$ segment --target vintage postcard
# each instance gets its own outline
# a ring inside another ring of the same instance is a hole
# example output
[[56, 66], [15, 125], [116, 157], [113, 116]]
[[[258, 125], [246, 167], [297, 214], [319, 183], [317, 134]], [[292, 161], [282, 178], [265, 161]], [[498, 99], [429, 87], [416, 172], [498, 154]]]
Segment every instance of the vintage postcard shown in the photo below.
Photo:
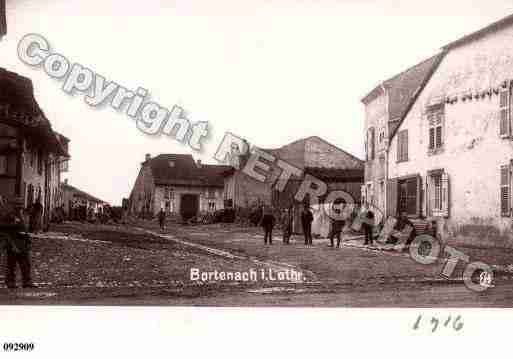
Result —
[[[0, 305], [7, 324], [17, 320], [12, 313], [37, 317], [78, 306], [93, 316], [103, 313], [108, 323], [121, 321], [111, 310], [127, 310], [126, 316], [154, 315], [155, 306], [166, 319], [178, 307], [197, 321], [234, 306], [233, 317], [256, 310], [279, 321], [316, 318], [309, 308], [321, 309], [317, 318], [357, 321], [373, 313], [394, 322], [393, 310], [406, 316], [397, 323], [408, 333], [460, 333], [475, 331], [481, 317], [465, 317], [464, 308], [512, 308], [513, 300], [513, 142], [513, 3], [499, 0], [480, 3], [438, 1], [260, 0], [240, 1], [0, 0]], [[0, 336], [0, 352], [39, 352], [37, 338]], [[188, 319], [175, 323], [174, 330], [188, 330]], [[352, 336], [350, 324], [338, 330]]]

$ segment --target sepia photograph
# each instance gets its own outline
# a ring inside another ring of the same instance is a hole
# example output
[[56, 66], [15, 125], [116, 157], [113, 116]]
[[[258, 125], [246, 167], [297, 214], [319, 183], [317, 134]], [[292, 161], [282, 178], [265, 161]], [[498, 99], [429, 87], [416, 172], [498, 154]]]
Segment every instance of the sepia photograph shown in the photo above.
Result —
[[[0, 314], [7, 322], [22, 323], [15, 319], [60, 312], [71, 322], [75, 307], [96, 328], [95, 315], [113, 315], [106, 323], [129, 317], [132, 309], [142, 314], [202, 318], [227, 312], [237, 318], [262, 313], [262, 317], [244, 321], [249, 325], [266, 317], [282, 323], [312, 316], [337, 319], [345, 334], [353, 328], [348, 323], [374, 314], [381, 333], [399, 312], [401, 324], [408, 333], [474, 333], [486, 311], [500, 317], [513, 305], [513, 2], [501, 0], [472, 3], [462, 1], [336, 0], [161, 1], [81, 0], [0, 0]], [[0, 352], [39, 352], [41, 341], [0, 335]], [[165, 324], [176, 330], [188, 325], [168, 319]]]

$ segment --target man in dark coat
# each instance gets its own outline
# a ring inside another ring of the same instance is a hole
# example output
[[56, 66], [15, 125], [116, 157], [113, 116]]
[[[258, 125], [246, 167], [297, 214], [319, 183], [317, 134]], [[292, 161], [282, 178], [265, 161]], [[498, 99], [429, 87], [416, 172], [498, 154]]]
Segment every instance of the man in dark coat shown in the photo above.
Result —
[[345, 225], [345, 221], [341, 218], [341, 213], [340, 209], [336, 208], [334, 209], [333, 210], [334, 214], [331, 220], [330, 242], [330, 247], [334, 247], [334, 237], [337, 237], [337, 248], [341, 247], [340, 246], [342, 229], [343, 229]]
[[43, 210], [43, 206], [41, 202], [41, 197], [39, 196], [36, 201], [32, 206], [31, 210], [30, 211], [30, 226], [29, 231], [32, 233], [37, 233], [41, 230], [41, 226]]
[[26, 227], [23, 212], [23, 199], [17, 199], [13, 204], [12, 209], [1, 218], [0, 223], [0, 239], [7, 255], [7, 260], [5, 280], [6, 286], [11, 289], [16, 288], [16, 265], [20, 267], [23, 285], [24, 288], [31, 288], [35, 287], [32, 282], [31, 277], [30, 250], [31, 245], [30, 238], [26, 232]]
[[275, 223], [275, 217], [271, 208], [267, 206], [264, 206], [262, 215], [261, 224], [264, 230], [264, 244], [270, 243], [268, 244], [272, 246], [272, 231], [274, 227]]
[[362, 225], [365, 235], [365, 240], [364, 245], [373, 245], [373, 236], [375, 221], [375, 216], [373, 211], [369, 209], [365, 214], [366, 218]]
[[309, 204], [305, 204], [303, 209], [301, 213], [301, 218], [302, 228], [304, 233], [305, 239], [305, 245], [311, 245], [313, 244], [312, 237], [312, 229], [313, 215], [308, 205]]
[[290, 239], [292, 232], [292, 222], [293, 224], [292, 208], [287, 208], [289, 209], [284, 209], [284, 211], [282, 217], [283, 238], [283, 243], [286, 244], [290, 244]]
[[163, 208], [161, 208], [160, 212], [158, 214], [159, 225], [161, 230], [164, 230], [165, 222], [166, 215]]

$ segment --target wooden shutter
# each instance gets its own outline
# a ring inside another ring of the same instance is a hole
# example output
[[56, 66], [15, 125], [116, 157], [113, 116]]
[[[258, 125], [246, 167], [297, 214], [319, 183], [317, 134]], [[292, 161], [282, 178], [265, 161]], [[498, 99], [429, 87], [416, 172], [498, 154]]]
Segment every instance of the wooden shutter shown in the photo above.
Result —
[[402, 150], [402, 160], [407, 161], [408, 159], [408, 132], [409, 131], [405, 130], [403, 132], [403, 138], [402, 143], [403, 141]]
[[435, 143], [435, 128], [433, 127], [432, 126], [429, 130], [429, 149], [434, 149]]
[[511, 208], [510, 203], [510, 166], [506, 165], [505, 166], [501, 166], [500, 171], [500, 194], [501, 212], [501, 216], [505, 217], [509, 217]]
[[375, 129], [373, 128], [371, 128], [371, 132], [370, 133], [371, 137], [370, 142], [371, 140], [371, 159], [374, 159], [375, 157]]
[[449, 178], [447, 173], [443, 172], [441, 176], [441, 183], [442, 189], [441, 193], [442, 197], [441, 200], [442, 216], [447, 217], [449, 217], [449, 205], [450, 197], [449, 199], [450, 191]]
[[397, 179], [390, 179], [387, 183], [387, 216], [394, 216], [394, 218], [397, 214], [397, 210], [398, 190], [398, 184]]
[[423, 216], [427, 217], [428, 216], [429, 206], [429, 199], [430, 195], [428, 186], [429, 176], [425, 176], [423, 182], [423, 195], [421, 200], [422, 202], [422, 212]]
[[511, 132], [510, 117], [510, 88], [501, 90], [500, 94], [499, 105], [500, 109], [499, 114], [499, 134], [504, 137], [509, 136]]

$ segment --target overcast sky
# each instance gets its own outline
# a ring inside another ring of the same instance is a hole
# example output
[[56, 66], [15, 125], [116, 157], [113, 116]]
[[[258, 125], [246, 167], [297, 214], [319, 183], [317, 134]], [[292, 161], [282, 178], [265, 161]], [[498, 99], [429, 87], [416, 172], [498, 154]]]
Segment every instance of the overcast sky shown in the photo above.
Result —
[[[380, 82], [434, 54], [444, 45], [513, 12], [512, 0], [493, 0], [477, 2], [457, 1], [284, 0], [182, 1], [147, 0], [141, 1], [112, 0], [7, 0], [8, 35], [0, 44], [0, 66], [33, 79], [37, 99], [55, 129], [70, 138], [71, 170], [63, 175], [74, 185], [113, 204], [121, 204], [121, 198], [129, 195], [145, 153], [190, 153], [208, 163], [214, 163], [213, 155], [226, 130], [247, 138], [251, 143], [264, 148], [278, 147], [300, 138], [317, 135], [363, 159], [363, 111], [360, 99]], [[42, 70], [28, 67], [17, 58], [16, 45], [26, 33], [38, 33], [46, 37], [55, 51], [130, 89], [148, 88], [153, 101], [170, 108], [178, 102], [190, 113], [191, 120], [209, 120], [212, 133], [202, 153], [195, 153], [188, 147], [169, 137], [144, 135], [130, 118], [107, 107], [96, 111], [85, 104], [80, 93], [71, 98], [61, 90], [62, 83], [51, 78]]]

